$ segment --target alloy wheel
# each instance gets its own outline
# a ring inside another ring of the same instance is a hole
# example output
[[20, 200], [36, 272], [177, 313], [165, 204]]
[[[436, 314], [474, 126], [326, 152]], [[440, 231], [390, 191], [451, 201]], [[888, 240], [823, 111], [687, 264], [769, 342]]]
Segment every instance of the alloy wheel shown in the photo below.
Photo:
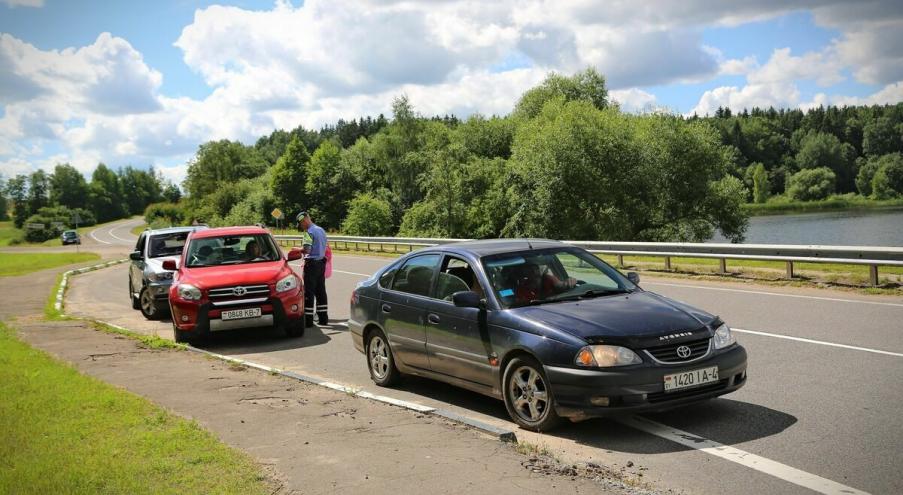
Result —
[[375, 377], [380, 380], [386, 379], [389, 369], [389, 365], [388, 348], [381, 336], [376, 336], [371, 339], [369, 347], [369, 357], [371, 369]]
[[549, 398], [548, 389], [540, 373], [529, 366], [521, 366], [514, 373], [509, 383], [509, 394], [515, 412], [523, 419], [530, 422], [539, 422], [549, 409]]

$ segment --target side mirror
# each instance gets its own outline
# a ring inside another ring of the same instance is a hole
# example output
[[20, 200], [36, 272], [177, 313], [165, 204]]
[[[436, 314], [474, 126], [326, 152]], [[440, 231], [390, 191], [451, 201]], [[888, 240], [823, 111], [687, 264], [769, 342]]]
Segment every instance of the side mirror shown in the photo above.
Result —
[[171, 259], [168, 259], [163, 261], [162, 266], [163, 269], [171, 271], [175, 271], [178, 269], [176, 261]]
[[291, 248], [287, 255], [287, 260], [290, 261], [301, 259], [303, 256], [303, 252], [300, 248], [296, 247], [292, 247], [294, 248]]
[[628, 272], [627, 275], [627, 279], [636, 285], [639, 285], [640, 279], [640, 275], [636, 272]]
[[135, 261], [141, 261], [142, 259], [142, 253], [139, 251], [132, 251], [129, 256], [130, 260]]
[[480, 296], [476, 293], [472, 291], [461, 291], [453, 294], [453, 302], [456, 307], [476, 308], [480, 308], [482, 304]]

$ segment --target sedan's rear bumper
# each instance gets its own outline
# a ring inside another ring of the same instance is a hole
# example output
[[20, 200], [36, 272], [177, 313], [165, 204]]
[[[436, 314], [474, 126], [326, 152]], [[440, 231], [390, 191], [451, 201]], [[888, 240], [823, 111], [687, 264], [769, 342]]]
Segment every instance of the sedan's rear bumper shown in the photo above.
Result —
[[[612, 370], [592, 370], [546, 366], [545, 371], [554, 391], [556, 402], [556, 411], [561, 416], [576, 419], [631, 413], [660, 411], [702, 400], [709, 399], [735, 391], [746, 383], [747, 356], [744, 347], [736, 345], [726, 350], [719, 352], [704, 360], [681, 366], [644, 365]], [[704, 368], [718, 365], [720, 381], [698, 387], [669, 392], [664, 392], [664, 375]]]

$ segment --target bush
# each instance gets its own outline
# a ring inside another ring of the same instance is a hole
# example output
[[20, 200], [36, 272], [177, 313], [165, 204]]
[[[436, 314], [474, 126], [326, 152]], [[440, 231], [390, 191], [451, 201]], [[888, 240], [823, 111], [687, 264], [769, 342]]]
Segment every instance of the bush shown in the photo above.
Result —
[[156, 228], [180, 225], [184, 222], [185, 217], [185, 213], [180, 205], [172, 203], [155, 203], [147, 206], [144, 213], [145, 223], [152, 228]]
[[834, 192], [836, 177], [833, 171], [826, 167], [821, 167], [803, 170], [791, 176], [788, 182], [787, 194], [791, 199], [799, 201], [806, 201], [821, 200], [826, 198]]
[[884, 155], [891, 158], [884, 161], [875, 174], [872, 183], [872, 191], [875, 199], [890, 199], [903, 195], [903, 157], [899, 154]]
[[[96, 223], [94, 216], [91, 212], [83, 209], [77, 209], [71, 210], [64, 206], [40, 208], [37, 213], [27, 218], [25, 222], [25, 241], [30, 242], [43, 242], [55, 238], [64, 230], [74, 227], [73, 217], [77, 213], [80, 218], [79, 226], [90, 226]], [[42, 229], [33, 229], [27, 228], [27, 224], [44, 224]], [[63, 224], [58, 227], [52, 224], [56, 222]]]
[[350, 203], [348, 214], [342, 225], [342, 229], [345, 234], [367, 236], [387, 236], [392, 234], [392, 217], [391, 208], [388, 202], [377, 198], [368, 193], [362, 193], [354, 198]]

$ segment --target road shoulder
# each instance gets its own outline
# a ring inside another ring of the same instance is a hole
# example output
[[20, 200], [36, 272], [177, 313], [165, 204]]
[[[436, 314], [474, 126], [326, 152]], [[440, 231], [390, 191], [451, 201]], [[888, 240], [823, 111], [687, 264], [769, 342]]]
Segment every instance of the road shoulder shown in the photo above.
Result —
[[143, 396], [179, 415], [194, 419], [226, 443], [251, 454], [282, 484], [285, 493], [322, 493], [339, 491], [353, 493], [409, 493], [413, 492], [458, 493], [472, 491], [521, 494], [524, 490], [571, 492], [606, 490], [615, 493], [636, 493], [598, 466], [563, 466], [546, 457], [520, 454], [511, 446], [439, 418], [425, 415], [182, 351], [147, 349], [134, 340], [93, 330], [84, 322], [47, 323], [34, 321], [17, 324], [22, 340], [76, 366], [80, 371]]

